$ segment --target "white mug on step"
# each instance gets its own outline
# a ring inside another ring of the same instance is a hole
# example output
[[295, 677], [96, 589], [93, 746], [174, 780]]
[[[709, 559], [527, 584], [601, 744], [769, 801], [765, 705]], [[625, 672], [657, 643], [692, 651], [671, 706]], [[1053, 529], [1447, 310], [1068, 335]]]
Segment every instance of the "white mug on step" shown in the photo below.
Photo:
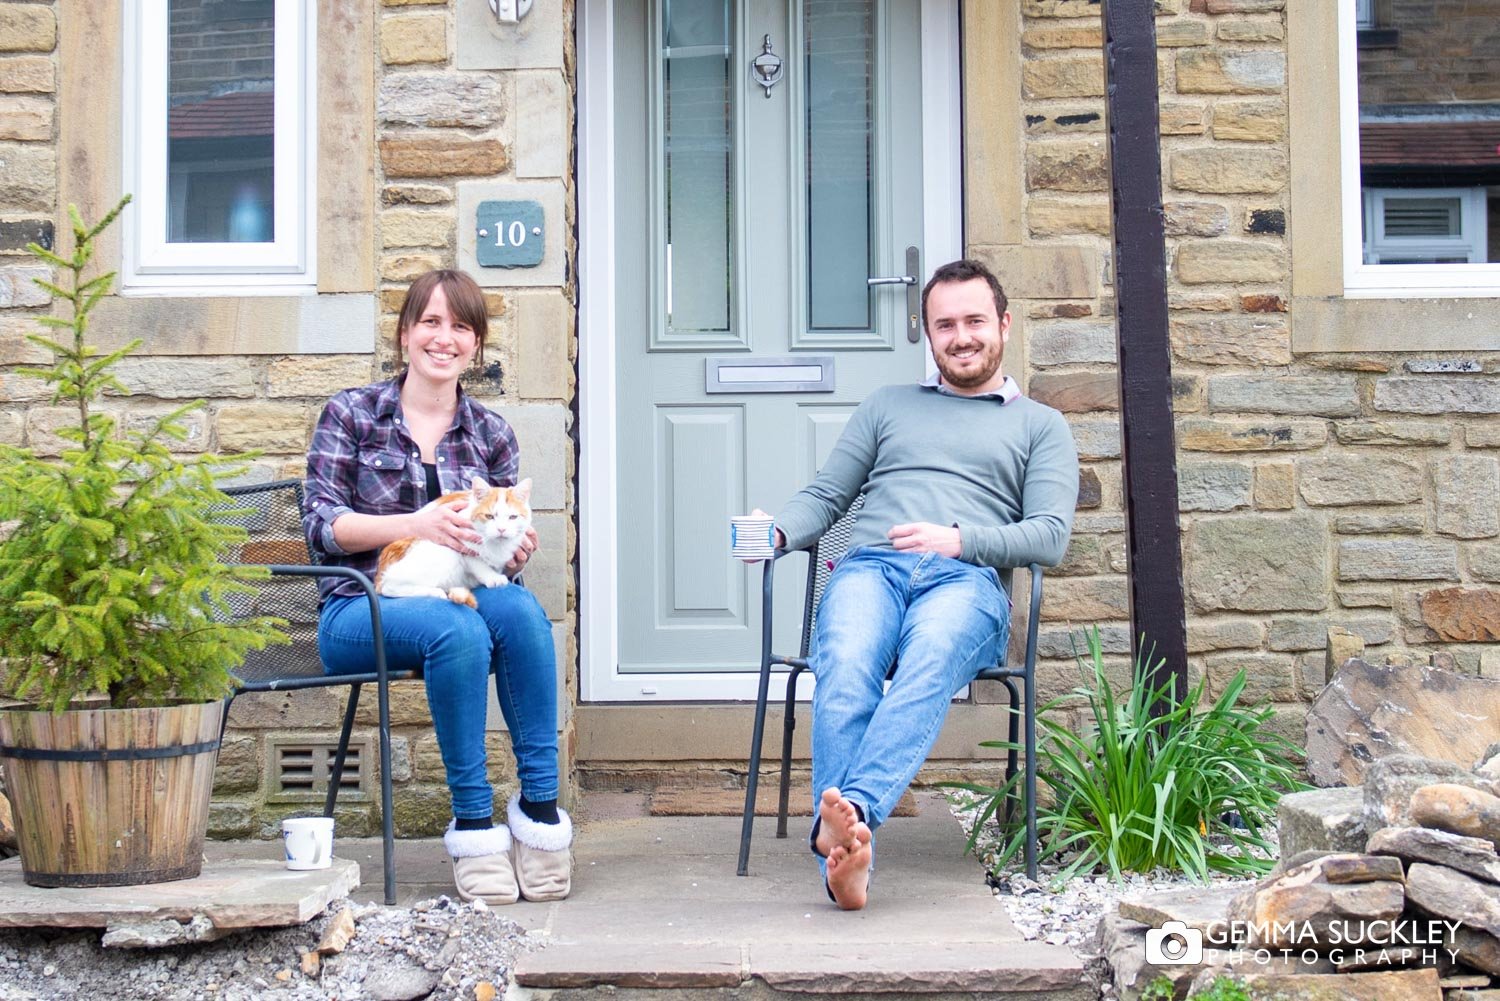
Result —
[[281, 822], [287, 868], [291, 870], [310, 870], [328, 868], [332, 862], [333, 819], [325, 817], [290, 818]]

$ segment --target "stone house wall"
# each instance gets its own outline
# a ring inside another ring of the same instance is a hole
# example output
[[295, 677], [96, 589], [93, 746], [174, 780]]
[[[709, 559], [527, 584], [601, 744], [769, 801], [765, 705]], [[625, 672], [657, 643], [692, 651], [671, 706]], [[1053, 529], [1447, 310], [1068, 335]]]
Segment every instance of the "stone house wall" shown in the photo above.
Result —
[[[1248, 695], [1272, 700], [1284, 730], [1300, 740], [1306, 700], [1323, 685], [1329, 627], [1344, 627], [1362, 639], [1372, 658], [1439, 659], [1466, 672], [1500, 673], [1500, 457], [1500, 334], [1487, 351], [1445, 352], [1425, 328], [1411, 330], [1412, 353], [1307, 353], [1293, 350], [1290, 191], [1294, 172], [1310, 166], [1290, 156], [1288, 74], [1310, 69], [1289, 63], [1285, 0], [1165, 0], [1157, 3], [1163, 181], [1179, 487], [1191, 670], [1215, 691], [1239, 668], [1249, 672]], [[1129, 636], [1112, 298], [1109, 286], [1109, 183], [1103, 120], [1103, 73], [1097, 5], [1071, 0], [1024, 0], [1022, 7], [1022, 110], [1024, 118], [1024, 245], [1087, 247], [1101, 274], [1098, 295], [1023, 302], [1028, 393], [1068, 413], [1084, 462], [1084, 492], [1067, 561], [1050, 575], [1044, 606], [1042, 698], [1060, 693], [1077, 680], [1068, 666], [1070, 627], [1099, 622], [1106, 652], [1128, 654]]]
[[[1329, 164], [1322, 147], [1292, 147], [1304, 109], [1291, 84], [1333, 59], [1330, 35], [1293, 29], [1317, 11], [1276, 0], [1157, 0], [1164, 196], [1191, 671], [1215, 689], [1238, 668], [1250, 672], [1249, 695], [1273, 701], [1284, 730], [1300, 739], [1306, 701], [1322, 684], [1329, 627], [1349, 628], [1376, 658], [1441, 658], [1467, 673], [1500, 671], [1500, 339], [1452, 352], [1436, 333], [1490, 314], [1494, 300], [1372, 305], [1301, 292], [1302, 278], [1330, 265], [1307, 251], [1323, 234], [1327, 197], [1296, 214], [1298, 184]], [[562, 254], [543, 284], [491, 287], [493, 335], [484, 371], [466, 385], [515, 424], [523, 446], [523, 474], [536, 477], [542, 552], [527, 575], [554, 623], [564, 687], [563, 759], [624, 776], [661, 767], [719, 773], [742, 765], [744, 706], [643, 707], [634, 723], [578, 719], [575, 448], [574, 3], [537, 3], [513, 45], [486, 45], [469, 18], [484, 0], [384, 0], [376, 9], [351, 0], [319, 3], [339, 51], [320, 63], [320, 119], [340, 125], [319, 169], [344, 172], [320, 189], [320, 303], [373, 318], [374, 345], [334, 350], [275, 301], [128, 300], [109, 303], [103, 330], [146, 330], [149, 354], [125, 367], [134, 395], [111, 403], [126, 414], [149, 413], [198, 394], [210, 398], [187, 448], [262, 449], [255, 476], [299, 475], [309, 432], [327, 394], [394, 371], [390, 342], [404, 283], [431, 266], [464, 262], [474, 198], [511, 183], [547, 204]], [[964, 9], [967, 250], [991, 262], [1012, 294], [1016, 324], [1006, 361], [1032, 395], [1066, 412], [1085, 463], [1080, 508], [1066, 563], [1048, 575], [1040, 673], [1043, 700], [1076, 684], [1071, 651], [1078, 628], [1097, 622], [1117, 673], [1130, 649], [1098, 0], [969, 0]], [[12, 367], [38, 359], [21, 337], [50, 305], [27, 280], [39, 271], [20, 254], [27, 239], [48, 240], [67, 200], [97, 211], [118, 194], [118, 113], [83, 73], [118, 57], [118, 6], [77, 0], [0, 0], [0, 440], [44, 444], [60, 417]], [[289, 807], [265, 801], [271, 752], [278, 741], [330, 742], [339, 691], [242, 699], [221, 759], [214, 830], [224, 836], [266, 831]], [[447, 820], [446, 792], [420, 686], [395, 692], [399, 834], [432, 833]], [[929, 775], [969, 764], [996, 716], [955, 712]], [[691, 731], [719, 742], [693, 762], [649, 757]], [[1352, 333], [1375, 338], [1394, 326], [1402, 336], [1377, 350], [1306, 349]], [[510, 791], [508, 741], [498, 728], [490, 735], [498, 791]], [[342, 831], [369, 829], [374, 802], [347, 806]], [[714, 726], [680, 727], [673, 712], [697, 712]], [[373, 756], [371, 709], [357, 731]]]
[[1376, 31], [1394, 30], [1397, 34], [1395, 44], [1382, 44], [1361, 48], [1359, 79], [1361, 99], [1365, 104], [1438, 103], [1496, 100], [1497, 83], [1494, 67], [1500, 58], [1500, 3], [1495, 0], [1377, 0], [1375, 22]]

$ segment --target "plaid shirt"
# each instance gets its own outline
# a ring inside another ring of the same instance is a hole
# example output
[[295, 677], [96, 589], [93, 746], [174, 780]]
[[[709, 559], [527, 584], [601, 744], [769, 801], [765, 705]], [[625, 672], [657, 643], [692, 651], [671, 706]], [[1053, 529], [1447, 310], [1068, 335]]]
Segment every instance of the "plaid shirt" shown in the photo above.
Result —
[[[348, 512], [381, 515], [409, 513], [429, 502], [419, 448], [404, 424], [399, 394], [404, 374], [396, 379], [339, 392], [326, 405], [316, 427], [308, 454], [303, 529], [310, 551], [318, 562], [354, 568], [373, 578], [380, 550], [350, 553], [339, 546], [332, 531], [335, 519]], [[468, 397], [460, 387], [454, 422], [435, 449], [440, 487], [445, 493], [465, 489], [476, 475], [493, 485], [510, 486], [516, 483], [520, 453], [514, 432], [505, 420]], [[320, 598], [363, 594], [351, 581], [320, 577]]]

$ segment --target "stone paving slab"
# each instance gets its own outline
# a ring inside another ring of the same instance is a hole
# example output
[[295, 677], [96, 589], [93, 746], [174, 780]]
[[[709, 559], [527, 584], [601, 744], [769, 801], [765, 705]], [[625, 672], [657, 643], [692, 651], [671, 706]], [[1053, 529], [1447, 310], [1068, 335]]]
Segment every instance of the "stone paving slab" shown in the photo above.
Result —
[[980, 864], [963, 853], [963, 833], [940, 798], [926, 797], [917, 817], [895, 820], [879, 831], [870, 906], [859, 912], [840, 912], [826, 897], [802, 830], [785, 840], [773, 838], [774, 820], [757, 821], [749, 877], [734, 875], [740, 820], [726, 817], [616, 818], [581, 824], [578, 833], [573, 896], [555, 904], [537, 931], [545, 947], [517, 959], [515, 982], [533, 989], [579, 989], [603, 985], [726, 990], [753, 980], [791, 993], [1067, 993], [1082, 979], [1082, 963], [1067, 949], [1023, 941], [984, 880]]
[[134, 886], [87, 888], [38, 888], [25, 884], [18, 858], [0, 863], [0, 928], [114, 928], [160, 921], [207, 924], [211, 927], [193, 937], [200, 940], [233, 930], [301, 924], [320, 914], [332, 900], [347, 895], [360, 885], [360, 866], [352, 860], [335, 858], [327, 870], [288, 871], [282, 862], [264, 859], [219, 859], [206, 862], [200, 875], [193, 879]]

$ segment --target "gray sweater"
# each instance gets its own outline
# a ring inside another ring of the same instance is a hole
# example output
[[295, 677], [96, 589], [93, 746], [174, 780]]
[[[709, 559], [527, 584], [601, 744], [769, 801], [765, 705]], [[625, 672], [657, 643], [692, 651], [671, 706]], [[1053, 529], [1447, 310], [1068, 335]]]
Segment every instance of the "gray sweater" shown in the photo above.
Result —
[[1037, 563], [1056, 566], [1065, 554], [1077, 500], [1079, 476], [1077, 453], [1069, 428], [1058, 411], [1022, 396], [1004, 405], [998, 397], [961, 397], [922, 385], [883, 386], [858, 407], [814, 481], [788, 501], [775, 518], [790, 550], [806, 546], [823, 534], [861, 492], [866, 498], [854, 528], [850, 546], [892, 546], [885, 533], [895, 524], [927, 522], [959, 527], [962, 561], [1003, 569]]

